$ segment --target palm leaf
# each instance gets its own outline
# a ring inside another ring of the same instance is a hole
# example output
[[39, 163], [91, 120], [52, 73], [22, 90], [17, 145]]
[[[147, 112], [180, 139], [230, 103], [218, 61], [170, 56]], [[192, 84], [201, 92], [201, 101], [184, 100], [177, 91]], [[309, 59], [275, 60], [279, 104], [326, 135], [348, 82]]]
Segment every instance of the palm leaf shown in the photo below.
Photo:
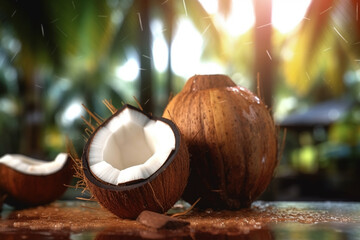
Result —
[[52, 51], [56, 45], [56, 39], [53, 34], [49, 33], [47, 30], [48, 23], [51, 22], [51, 17], [45, 6], [44, 1], [37, 1], [33, 2], [25, 1], [2, 1], [0, 4], [0, 14], [3, 20], [2, 23], [7, 29], [11, 29], [15, 38], [17, 38], [21, 43], [21, 50], [18, 55], [14, 56], [12, 60], [13, 64], [22, 69], [23, 78], [31, 82], [33, 78], [33, 72], [37, 66], [42, 65], [51, 66], [60, 62], [60, 56]]
[[56, 2], [52, 1], [48, 2], [48, 8], [52, 15], [53, 19], [51, 25], [57, 40], [57, 51], [61, 52], [64, 65], [61, 71], [73, 79], [80, 79], [79, 76], [85, 73], [94, 73], [99, 67], [110, 45], [113, 34], [113, 30], [111, 20], [111, 10], [105, 1], [90, 1], [80, 0], [78, 1], [64, 1]]
[[200, 3], [199, 1], [185, 0], [185, 5], [180, 1], [176, 1], [179, 3], [177, 5], [179, 13], [181, 8], [186, 8], [187, 17], [191, 20], [194, 25], [203, 36], [203, 38], [205, 45], [203, 55], [204, 58], [218, 57], [223, 51], [222, 46], [223, 37], [220, 32], [215, 26], [213, 21], [209, 15]]
[[283, 63], [284, 74], [286, 81], [291, 87], [295, 88], [300, 95], [306, 94], [316, 81], [316, 78], [322, 70], [321, 54], [332, 46], [328, 44], [332, 42], [328, 22], [329, 24], [331, 9], [333, 5], [333, 1], [329, 0], [316, 0], [311, 3], [308, 10], [307, 17], [310, 20], [304, 20], [300, 30], [295, 39], [291, 39], [288, 43], [287, 47], [293, 52], [293, 57]]

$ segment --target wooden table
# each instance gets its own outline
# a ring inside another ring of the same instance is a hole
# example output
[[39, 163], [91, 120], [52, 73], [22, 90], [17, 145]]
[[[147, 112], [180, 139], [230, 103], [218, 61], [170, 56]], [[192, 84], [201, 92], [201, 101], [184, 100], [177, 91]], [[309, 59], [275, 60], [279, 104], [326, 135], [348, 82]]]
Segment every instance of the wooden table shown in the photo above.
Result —
[[251, 208], [237, 211], [214, 211], [210, 209], [204, 211], [194, 210], [186, 215], [178, 217], [191, 223], [188, 227], [172, 230], [158, 230], [143, 225], [137, 221], [120, 219], [101, 207], [96, 202], [76, 201], [59, 201], [49, 205], [29, 209], [15, 210], [5, 206], [1, 214], [0, 229], [0, 239], [127, 239], [252, 239], [352, 239], [360, 239], [360, 203], [328, 202], [254, 202]]

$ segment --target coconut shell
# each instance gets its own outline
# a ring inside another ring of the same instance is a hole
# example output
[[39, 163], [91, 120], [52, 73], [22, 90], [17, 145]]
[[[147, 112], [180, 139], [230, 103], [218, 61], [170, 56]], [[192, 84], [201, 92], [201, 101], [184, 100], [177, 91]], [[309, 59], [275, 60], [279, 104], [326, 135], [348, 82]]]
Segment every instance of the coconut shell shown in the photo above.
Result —
[[274, 170], [277, 165], [277, 142], [276, 129], [272, 118], [267, 108], [258, 97], [244, 88], [236, 86], [229, 77], [222, 75], [196, 75], [188, 80], [182, 91], [173, 98], [166, 107], [163, 116], [170, 119], [176, 123], [186, 140], [191, 158], [190, 163], [191, 171], [187, 186], [182, 197], [191, 203], [201, 197], [198, 207], [202, 207], [238, 209], [243, 207], [247, 207], [266, 189], [272, 178]]
[[145, 210], [163, 213], [172, 207], [180, 198], [186, 185], [189, 174], [189, 156], [185, 142], [181, 135], [179, 130], [173, 122], [164, 118], [159, 118], [143, 113], [151, 119], [163, 121], [170, 126], [174, 133], [176, 141], [175, 148], [171, 153], [165, 163], [153, 174], [149, 178], [123, 184], [119, 185], [113, 185], [102, 181], [95, 176], [90, 170], [88, 161], [89, 147], [93, 138], [101, 127], [126, 108], [130, 108], [139, 111], [141, 110], [129, 105], [125, 105], [97, 128], [88, 141], [84, 149], [82, 160], [83, 167], [86, 184], [92, 194], [98, 201], [101, 205], [117, 216], [123, 218], [136, 219], [141, 212]]
[[51, 203], [63, 195], [67, 188], [66, 185], [70, 183], [73, 175], [72, 161], [69, 157], [63, 167], [56, 172], [48, 175], [35, 175], [25, 174], [7, 166], [7, 165], [0, 163], [0, 192], [4, 192], [5, 203], [18, 208], [31, 207]]

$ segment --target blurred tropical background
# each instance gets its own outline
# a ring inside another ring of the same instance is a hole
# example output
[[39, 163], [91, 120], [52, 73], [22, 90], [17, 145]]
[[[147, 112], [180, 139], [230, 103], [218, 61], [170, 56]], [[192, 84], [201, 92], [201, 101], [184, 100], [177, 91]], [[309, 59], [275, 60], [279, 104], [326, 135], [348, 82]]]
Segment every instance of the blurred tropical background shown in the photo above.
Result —
[[111, 100], [114, 106], [119, 107], [124, 103], [136, 104], [135, 97], [146, 111], [160, 115], [172, 95], [180, 91], [186, 80], [195, 74], [227, 74], [238, 84], [256, 92], [259, 84], [261, 97], [269, 107], [279, 128], [279, 141], [282, 145], [281, 160], [272, 183], [262, 198], [268, 200], [334, 200], [355, 201], [360, 200], [359, 184], [360, 160], [360, 40], [359, 0], [115, 0], [74, 0], [50, 1], [2, 0], [0, 4], [0, 154], [17, 153], [50, 160], [60, 151], [66, 151], [66, 138], [70, 139], [80, 155], [85, 142], [84, 124], [80, 116], [88, 116], [80, 104], [85, 105], [104, 119], [111, 114], [101, 102], [105, 99]]

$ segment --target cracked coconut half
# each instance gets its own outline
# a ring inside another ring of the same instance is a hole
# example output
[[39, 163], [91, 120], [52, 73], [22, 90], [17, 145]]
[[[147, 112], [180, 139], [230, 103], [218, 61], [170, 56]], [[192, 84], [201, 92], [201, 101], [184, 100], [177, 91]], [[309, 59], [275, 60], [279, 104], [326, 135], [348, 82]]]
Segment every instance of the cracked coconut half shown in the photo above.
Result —
[[40, 205], [49, 203], [59, 198], [65, 191], [67, 189], [66, 184], [69, 184], [73, 175], [72, 162], [67, 153], [59, 153], [53, 161], [45, 161], [32, 158], [19, 154], [7, 154], [0, 158], [0, 191], [3, 195], [5, 203], [20, 208]]
[[169, 120], [155, 117], [145, 113], [141, 110], [129, 105], [125, 105], [117, 111], [113, 110], [113, 115], [105, 121], [95, 119], [99, 124], [98, 128], [91, 127], [93, 131], [85, 146], [82, 158], [82, 164], [84, 179], [87, 186], [99, 203], [116, 215], [123, 218], [135, 218], [144, 210], [163, 212], [167, 211], [180, 197], [186, 185], [189, 172], [189, 158], [186, 146], [176, 125]]

